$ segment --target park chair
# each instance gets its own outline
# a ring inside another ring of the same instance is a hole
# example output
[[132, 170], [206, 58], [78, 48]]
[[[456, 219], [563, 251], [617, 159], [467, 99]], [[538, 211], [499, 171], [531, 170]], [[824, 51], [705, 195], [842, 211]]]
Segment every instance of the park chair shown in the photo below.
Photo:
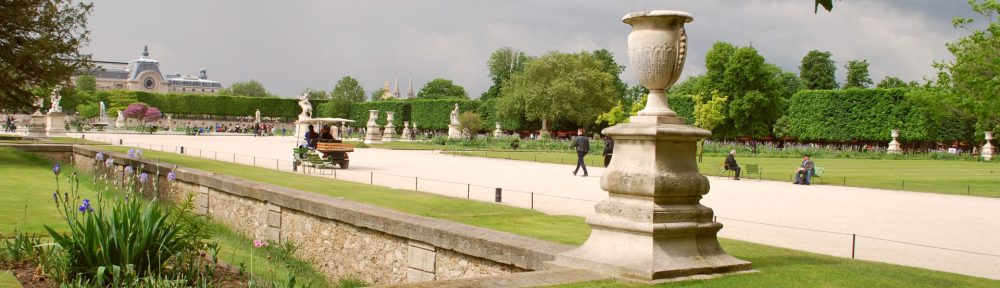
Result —
[[812, 175], [812, 179], [817, 179], [822, 180], [822, 176], [824, 173], [825, 169], [826, 168], [821, 166], [817, 166], [816, 165], [814, 174]]
[[717, 173], [719, 177], [724, 177], [722, 176], [731, 177], [733, 172], [735, 171], [728, 170], [725, 163], [721, 162], [717, 164], [718, 169]]
[[309, 151], [309, 149], [308, 148], [296, 147], [297, 148], [293, 148], [293, 158], [297, 165], [301, 165], [305, 166], [311, 164], [306, 161], [305, 156]]
[[744, 175], [750, 175], [755, 174], [758, 176], [758, 180], [762, 180], [762, 167], [761, 167], [757, 164], [747, 164], [745, 168]]

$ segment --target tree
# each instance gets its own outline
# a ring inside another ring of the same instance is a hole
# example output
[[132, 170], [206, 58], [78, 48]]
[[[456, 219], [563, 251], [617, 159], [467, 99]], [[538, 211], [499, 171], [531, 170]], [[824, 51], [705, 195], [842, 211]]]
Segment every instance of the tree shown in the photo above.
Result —
[[[702, 93], [694, 95], [694, 114], [695, 120], [694, 125], [703, 129], [711, 131], [726, 120], [726, 116], [724, 112], [727, 104], [728, 97], [719, 94], [718, 90], [713, 90], [708, 98]], [[705, 138], [699, 142], [699, 160], [701, 162]]]
[[241, 96], [256, 97], [275, 97], [267, 91], [261, 82], [252, 79], [244, 82], [236, 82], [230, 85], [230, 87], [222, 89], [219, 93], [222, 95]]
[[469, 134], [470, 139], [474, 139], [483, 128], [483, 122], [479, 114], [473, 112], [467, 111], [459, 114], [459, 129], [464, 133]]
[[869, 75], [869, 63], [865, 60], [850, 60], [845, 65], [845, 69], [847, 69], [847, 75], [844, 87], [845, 89], [850, 88], [866, 88], [873, 83]]
[[503, 47], [493, 52], [487, 62], [490, 77], [494, 84], [485, 92], [481, 95], [480, 100], [484, 101], [499, 96], [501, 88], [506, 81], [510, 79], [512, 75], [523, 70], [525, 64], [533, 59], [523, 52], [509, 47]]
[[620, 74], [625, 70], [625, 66], [617, 64], [612, 53], [605, 49], [600, 49], [592, 52], [593, 56], [602, 63], [605, 71], [612, 75], [616, 92], [616, 98], [620, 101], [625, 101], [630, 106], [636, 98], [628, 97], [627, 91], [628, 87], [620, 78]]
[[35, 95], [32, 90], [39, 87], [53, 87], [66, 81], [75, 73], [90, 67], [90, 55], [80, 51], [89, 42], [89, 31], [87, 31], [87, 17], [92, 10], [93, 4], [84, 2], [76, 3], [65, 0], [12, 0], [0, 2], [0, 48], [0, 94], [0, 106], [23, 109], [31, 107]]
[[528, 63], [522, 72], [515, 74], [502, 89], [497, 107], [500, 117], [511, 118], [523, 116], [528, 120], [542, 122], [542, 130], [547, 132], [549, 121], [568, 121], [583, 127], [593, 122], [597, 116], [611, 108], [615, 102], [615, 93], [614, 78], [606, 69], [605, 64], [588, 52], [582, 52], [569, 54], [556, 52], [550, 52]]
[[309, 100], [326, 100], [330, 98], [329, 94], [322, 90], [317, 90], [309, 89], [308, 92], [308, 96], [307, 96]]
[[[946, 45], [948, 49], [955, 57], [954, 61], [934, 64], [940, 70], [938, 85], [951, 86], [951, 98], [955, 98], [961, 111], [966, 115], [977, 119], [977, 131], [993, 130], [1000, 122], [1000, 86], [1000, 60], [1000, 28], [1000, 4], [995, 0], [970, 0], [969, 4], [973, 11], [991, 20], [986, 27], [979, 30], [972, 30], [971, 34]], [[971, 29], [972, 19], [966, 18], [954, 18], [953, 25], [957, 28]]]
[[802, 59], [800, 67], [800, 77], [805, 89], [816, 90], [821, 90], [836, 89], [838, 85], [835, 77], [836, 67], [832, 58], [832, 53], [813, 50], [808, 52], [806, 56]]
[[379, 87], [371, 92], [370, 97], [371, 101], [380, 101], [387, 90], [383, 87]]
[[78, 112], [80, 119], [89, 119], [94, 118], [99, 116], [100, 111], [99, 103], [93, 102], [94, 103], [81, 104], [76, 106], [76, 111]]
[[77, 91], [92, 95], [96, 92], [96, 78], [92, 75], [81, 75], [76, 78], [75, 83], [75, 87]]
[[468, 95], [463, 87], [455, 84], [450, 80], [441, 78], [437, 78], [425, 84], [420, 90], [417, 95], [417, 98], [426, 99], [442, 99], [449, 98], [468, 99]]
[[145, 128], [145, 124], [148, 122], [153, 122], [157, 121], [161, 118], [162, 114], [158, 108], [149, 106], [147, 103], [138, 102], [129, 105], [123, 112], [125, 118], [129, 119], [133, 119], [139, 122], [141, 128]]
[[737, 49], [734, 45], [721, 41], [713, 44], [713, 46], [706, 52], [705, 61], [707, 70], [705, 76], [707, 83], [709, 87], [702, 87], [708, 89], [720, 89], [724, 79], [724, 74], [726, 70], [727, 64]]
[[[361, 102], [365, 101], [365, 92], [358, 80], [350, 76], [343, 76], [336, 84], [334, 88], [330, 93], [330, 97], [334, 99], [342, 99], [351, 102]], [[381, 97], [381, 92], [378, 96]]]
[[876, 87], [881, 89], [898, 88], [904, 88], [909, 86], [909, 84], [899, 78], [890, 76], [886, 76], [885, 78], [876, 85]]

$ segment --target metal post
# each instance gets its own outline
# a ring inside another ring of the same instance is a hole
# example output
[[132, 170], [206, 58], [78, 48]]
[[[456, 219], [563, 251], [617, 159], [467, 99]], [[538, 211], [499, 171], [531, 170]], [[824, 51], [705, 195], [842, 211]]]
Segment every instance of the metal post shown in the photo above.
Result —
[[414, 190], [416, 191], [420, 191], [418, 189], [418, 184], [419, 178], [417, 177], [415, 177], [415, 186]]
[[253, 159], [253, 166], [256, 167], [256, 158], [254, 154]]
[[467, 199], [470, 199], [471, 188], [471, 184], [467, 184]]
[[856, 234], [852, 234], [852, 251], [851, 258], [854, 259], [855, 259], [856, 243]]
[[967, 186], [967, 195], [971, 195], [971, 186]]
[[280, 160], [276, 159], [276, 170], [280, 171], [280, 166], [279, 161]]
[[123, 139], [120, 138], [119, 141], [119, 145], [123, 145]]
[[236, 163], [236, 155], [234, 152], [233, 157], [233, 163]]
[[332, 169], [333, 170], [333, 174], [336, 181], [337, 178], [337, 169]]
[[217, 161], [218, 160], [217, 157], [217, 151], [213, 151], [214, 155], [213, 157], [215, 158], [213, 159]]
[[182, 146], [179, 147], [180, 154], [184, 154], [184, 147]]
[[534, 210], [534, 194], [535, 193], [531, 192], [531, 210]]
[[370, 172], [370, 184], [373, 185], [373, 178], [374, 172], [372, 172], [374, 171]]
[[905, 190], [905, 180], [901, 180], [901, 190]]
[[496, 188], [495, 189], [495, 202], [499, 203], [502, 202], [502, 188], [498, 187]]

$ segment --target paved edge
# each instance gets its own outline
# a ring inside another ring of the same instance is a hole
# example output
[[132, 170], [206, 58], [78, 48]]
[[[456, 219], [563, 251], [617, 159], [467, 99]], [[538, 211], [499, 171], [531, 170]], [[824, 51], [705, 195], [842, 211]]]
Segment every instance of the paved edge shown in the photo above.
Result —
[[571, 270], [558, 270], [515, 273], [501, 276], [459, 279], [403, 284], [380, 286], [379, 287], [412, 288], [447, 288], [468, 287], [472, 288], [483, 287], [530, 287], [547, 286], [583, 282], [610, 279], [612, 278], [587, 270], [573, 269]]

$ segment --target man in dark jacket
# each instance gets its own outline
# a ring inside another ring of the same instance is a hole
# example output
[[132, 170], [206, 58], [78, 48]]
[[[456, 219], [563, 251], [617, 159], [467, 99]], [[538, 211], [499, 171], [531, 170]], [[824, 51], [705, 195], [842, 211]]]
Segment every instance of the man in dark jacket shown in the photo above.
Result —
[[731, 150], [725, 161], [726, 170], [729, 170], [734, 171], [734, 180], [740, 180], [740, 175], [741, 169], [738, 165], [736, 160], [735, 159], [736, 150]]
[[577, 165], [573, 173], [574, 176], [577, 175], [579, 169], [582, 167], [584, 172], [583, 177], [588, 177], [588, 172], [585, 163], [584, 157], [586, 156], [590, 149], [589, 144], [589, 140], [584, 134], [585, 130], [581, 128], [578, 131], [578, 135], [572, 142], [570, 148], [575, 148], [578, 156], [578, 160]]
[[811, 178], [815, 172], [815, 166], [814, 162], [810, 159], [809, 155], [803, 155], [803, 160], [797, 170], [794, 184], [810, 185], [811, 181]]
[[607, 167], [610, 163], [612, 157], [614, 145], [614, 140], [607, 136], [604, 136], [604, 148], [603, 152], [604, 158], [604, 166]]

